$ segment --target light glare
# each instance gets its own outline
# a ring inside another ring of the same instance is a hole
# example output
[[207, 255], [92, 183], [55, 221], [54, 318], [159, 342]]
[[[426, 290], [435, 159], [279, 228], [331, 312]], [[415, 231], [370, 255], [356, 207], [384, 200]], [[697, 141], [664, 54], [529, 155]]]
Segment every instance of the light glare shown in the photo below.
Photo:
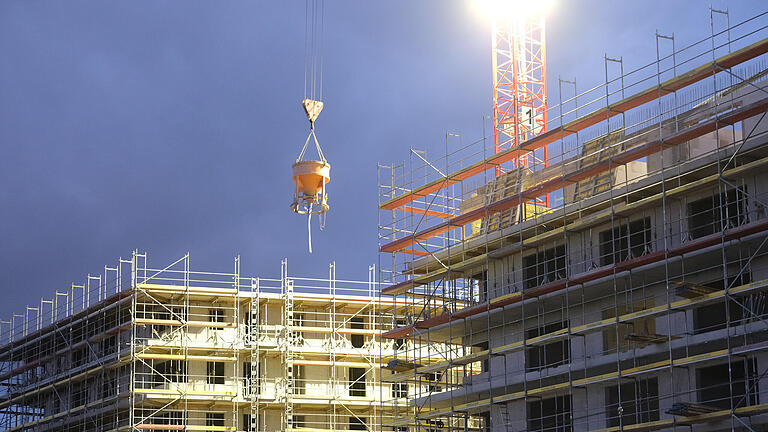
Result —
[[510, 20], [517, 18], [540, 16], [544, 15], [552, 9], [554, 5], [554, 0], [472, 0], [473, 8], [480, 13], [493, 20]]

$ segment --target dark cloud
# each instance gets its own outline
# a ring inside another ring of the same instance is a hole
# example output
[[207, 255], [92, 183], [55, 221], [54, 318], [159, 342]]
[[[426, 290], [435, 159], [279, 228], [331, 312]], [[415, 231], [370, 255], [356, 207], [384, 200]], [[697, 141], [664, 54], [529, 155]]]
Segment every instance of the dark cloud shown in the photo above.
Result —
[[[242, 254], [244, 273], [278, 275], [280, 258], [288, 256], [293, 274], [325, 275], [329, 261], [337, 260], [339, 277], [366, 279], [367, 265], [377, 261], [376, 163], [404, 160], [410, 147], [441, 152], [446, 129], [474, 140], [482, 135], [482, 117], [490, 108], [489, 30], [463, 1], [326, 2], [325, 67], [325, 110], [318, 123], [318, 137], [333, 167], [330, 191], [332, 209], [325, 232], [313, 231], [314, 255], [307, 254], [306, 220], [288, 212], [292, 189], [290, 166], [306, 136], [307, 125], [298, 103], [303, 96], [304, 2], [200, 1], [123, 2], [6, 0], [0, 3], [0, 285], [4, 296], [0, 317], [62, 289], [137, 249], [148, 251], [151, 263], [160, 268], [190, 250], [193, 268], [228, 271], [235, 254]], [[560, 2], [549, 23], [549, 79], [578, 77], [582, 89], [601, 81], [603, 52], [640, 64], [654, 58], [653, 30], [672, 31], [684, 42], [708, 35], [707, 3], [684, 2]], [[742, 2], [732, 5], [732, 23], [756, 13], [761, 4]]]

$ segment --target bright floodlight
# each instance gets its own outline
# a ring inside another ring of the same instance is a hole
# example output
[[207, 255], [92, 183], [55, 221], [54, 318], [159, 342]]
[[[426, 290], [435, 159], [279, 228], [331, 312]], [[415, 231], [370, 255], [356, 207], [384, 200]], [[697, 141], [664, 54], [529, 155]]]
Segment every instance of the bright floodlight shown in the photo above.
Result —
[[545, 15], [554, 5], [554, 0], [472, 0], [473, 7], [481, 13], [494, 20], [503, 19], [509, 19]]

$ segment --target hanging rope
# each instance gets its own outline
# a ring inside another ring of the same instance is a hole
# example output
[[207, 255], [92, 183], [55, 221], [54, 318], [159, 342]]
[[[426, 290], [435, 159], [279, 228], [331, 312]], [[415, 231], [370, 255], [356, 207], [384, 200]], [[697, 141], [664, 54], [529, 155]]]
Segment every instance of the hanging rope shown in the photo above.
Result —
[[312, 208], [312, 204], [311, 202], [309, 206], [308, 217], [307, 227], [308, 231], [308, 244], [309, 252], [311, 255], [312, 251], [312, 245], [311, 228]]

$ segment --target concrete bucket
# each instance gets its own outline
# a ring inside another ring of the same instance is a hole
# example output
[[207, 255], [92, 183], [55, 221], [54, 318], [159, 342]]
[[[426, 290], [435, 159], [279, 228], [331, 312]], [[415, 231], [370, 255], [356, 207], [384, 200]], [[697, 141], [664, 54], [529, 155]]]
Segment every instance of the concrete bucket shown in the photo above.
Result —
[[324, 161], [308, 160], [295, 162], [292, 166], [293, 173], [292, 179], [296, 184], [294, 199], [291, 205], [291, 210], [300, 214], [319, 214], [327, 212], [329, 209], [327, 202], [326, 185], [330, 180], [330, 164]]

